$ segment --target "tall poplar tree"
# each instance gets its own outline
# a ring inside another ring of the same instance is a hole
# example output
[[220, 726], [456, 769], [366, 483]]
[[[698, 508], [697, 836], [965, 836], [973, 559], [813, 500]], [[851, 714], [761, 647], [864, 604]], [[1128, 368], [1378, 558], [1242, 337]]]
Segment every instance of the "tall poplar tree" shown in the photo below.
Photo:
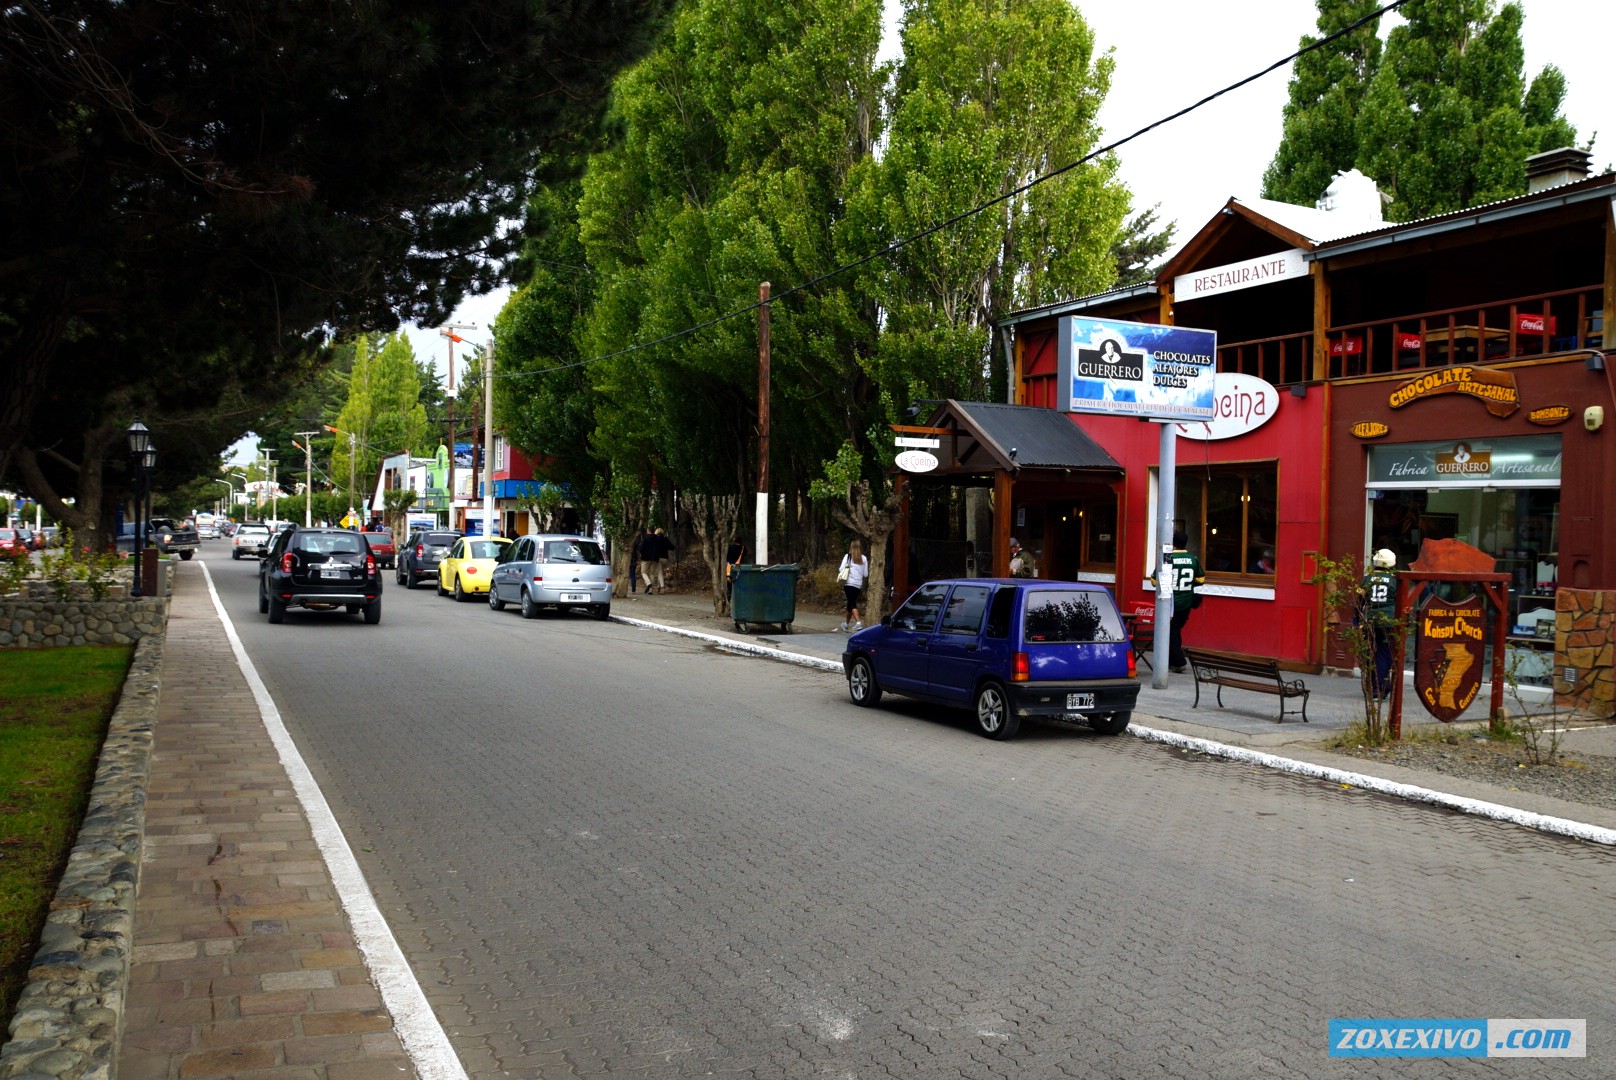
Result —
[[[1370, 176], [1392, 199], [1388, 214], [1401, 222], [1525, 193], [1527, 156], [1575, 143], [1576, 131], [1561, 113], [1567, 82], [1552, 64], [1527, 82], [1521, 34], [1523, 11], [1517, 2], [1495, 10], [1490, 0], [1412, 0], [1400, 10], [1407, 22], [1392, 28], [1378, 56], [1367, 27], [1297, 62], [1282, 142], [1264, 178], [1264, 196], [1305, 204], [1317, 200], [1335, 173], [1354, 166]], [[1373, 0], [1319, 0], [1321, 37], [1374, 10]]]

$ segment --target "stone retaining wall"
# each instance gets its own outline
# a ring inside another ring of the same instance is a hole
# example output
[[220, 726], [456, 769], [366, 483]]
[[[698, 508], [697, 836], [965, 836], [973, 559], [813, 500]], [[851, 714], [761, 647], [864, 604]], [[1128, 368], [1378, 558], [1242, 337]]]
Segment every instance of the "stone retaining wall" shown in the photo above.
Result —
[[[53, 902], [11, 1026], [11, 1041], [0, 1047], [0, 1080], [46, 1077], [56, 1080], [108, 1080], [115, 1075], [133, 949], [134, 911], [145, 826], [145, 808], [164, 643], [160, 630], [141, 638], [103, 746], [86, 813]], [[168, 600], [159, 601], [166, 615]]]
[[[127, 645], [153, 635], [160, 635], [167, 622], [171, 601], [173, 564], [164, 562], [161, 596], [130, 599], [126, 587], [114, 590], [123, 594], [97, 600], [85, 595], [86, 587], [75, 586], [76, 596], [67, 600], [54, 599], [54, 589], [44, 582], [26, 581], [24, 594], [0, 598], [0, 647], [33, 647], [108, 644]], [[128, 575], [123, 574], [119, 584], [127, 585]]]
[[1556, 631], [1554, 689], [1556, 707], [1571, 709], [1607, 719], [1616, 717], [1616, 666], [1616, 591], [1561, 588], [1556, 592]]

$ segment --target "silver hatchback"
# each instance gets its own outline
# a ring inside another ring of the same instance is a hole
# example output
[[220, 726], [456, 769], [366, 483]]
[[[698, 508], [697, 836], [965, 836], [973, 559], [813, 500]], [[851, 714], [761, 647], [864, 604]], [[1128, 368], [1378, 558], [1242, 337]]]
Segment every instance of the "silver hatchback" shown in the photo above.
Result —
[[610, 564], [598, 543], [586, 537], [552, 534], [523, 536], [505, 548], [491, 573], [489, 607], [498, 612], [508, 603], [518, 603], [524, 618], [534, 618], [542, 608], [584, 608], [601, 620], [609, 617], [612, 581]]

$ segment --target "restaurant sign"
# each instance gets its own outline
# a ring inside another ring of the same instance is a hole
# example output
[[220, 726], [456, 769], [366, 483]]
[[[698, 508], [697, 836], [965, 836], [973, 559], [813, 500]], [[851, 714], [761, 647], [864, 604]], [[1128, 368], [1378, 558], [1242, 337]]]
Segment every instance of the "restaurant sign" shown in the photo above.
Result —
[[1176, 276], [1173, 285], [1174, 299], [1180, 302], [1282, 281], [1304, 279], [1309, 273], [1301, 248], [1287, 250], [1236, 263], [1207, 268]]
[[1215, 375], [1214, 414], [1211, 419], [1197, 422], [1187, 421], [1174, 425], [1179, 437], [1205, 441], [1219, 440], [1237, 437], [1261, 427], [1278, 412], [1280, 398], [1277, 389], [1265, 380], [1246, 374], [1225, 372]]
[[1422, 399], [1447, 394], [1459, 393], [1481, 399], [1490, 413], [1501, 418], [1511, 416], [1520, 406], [1519, 391], [1512, 372], [1461, 365], [1445, 368], [1416, 377], [1402, 384], [1389, 395], [1389, 408], [1398, 409]]
[[1452, 723], [1472, 704], [1479, 689], [1485, 653], [1486, 617], [1482, 599], [1473, 593], [1457, 603], [1430, 597], [1417, 609], [1414, 677], [1417, 696], [1427, 711], [1443, 723]]
[[1371, 488], [1485, 486], [1541, 487], [1558, 485], [1561, 478], [1561, 437], [1557, 435], [1537, 435], [1486, 439], [1369, 446], [1368, 484]]

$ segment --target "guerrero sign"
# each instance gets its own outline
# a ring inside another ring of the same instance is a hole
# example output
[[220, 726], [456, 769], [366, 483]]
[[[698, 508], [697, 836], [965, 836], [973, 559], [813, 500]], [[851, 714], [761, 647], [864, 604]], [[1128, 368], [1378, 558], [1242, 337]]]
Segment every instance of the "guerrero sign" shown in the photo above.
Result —
[[1513, 373], [1460, 365], [1446, 368], [1409, 380], [1391, 393], [1388, 402], [1390, 408], [1397, 409], [1421, 399], [1445, 394], [1460, 393], [1483, 400], [1488, 411], [1498, 417], [1508, 417], [1520, 407], [1519, 394]]
[[1420, 700], [1428, 712], [1443, 723], [1453, 722], [1471, 705], [1479, 689], [1485, 652], [1486, 627], [1485, 612], [1482, 599], [1473, 593], [1460, 602], [1452, 603], [1431, 597], [1418, 609], [1416, 625], [1415, 686]]
[[1071, 316], [1060, 319], [1058, 408], [1068, 411], [1131, 415], [1173, 419], [1213, 419], [1215, 412], [1216, 335], [1212, 331]]

